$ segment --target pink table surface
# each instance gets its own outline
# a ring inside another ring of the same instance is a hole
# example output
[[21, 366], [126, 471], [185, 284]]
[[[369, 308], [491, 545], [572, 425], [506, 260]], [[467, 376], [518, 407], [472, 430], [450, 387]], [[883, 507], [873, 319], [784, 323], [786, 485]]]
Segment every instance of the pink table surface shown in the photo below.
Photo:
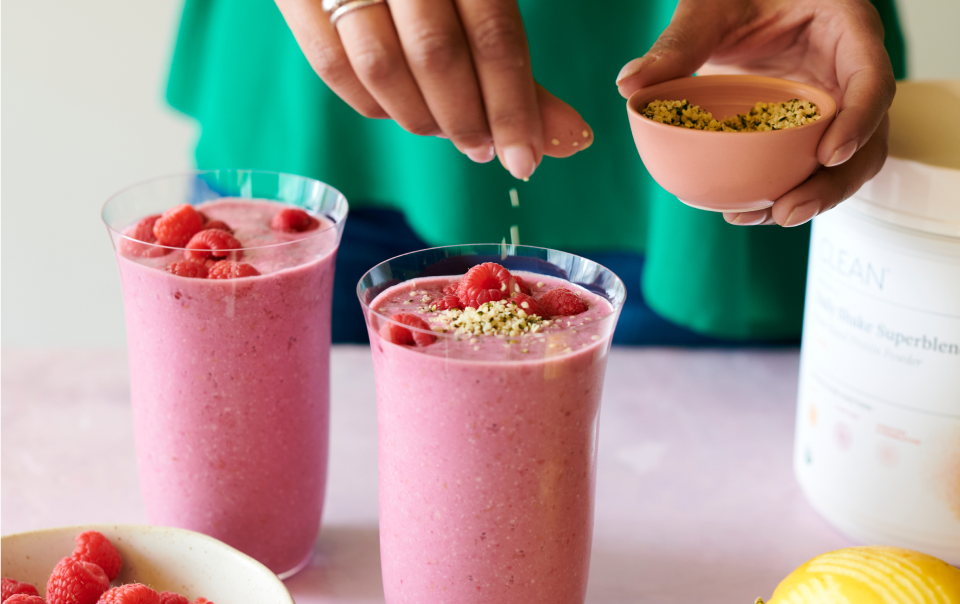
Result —
[[[791, 454], [798, 361], [798, 352], [660, 349], [614, 349], [610, 358], [601, 417], [596, 516], [588, 602], [598, 604], [650, 602], [750, 604], [758, 596], [769, 597], [780, 578], [813, 555], [852, 544], [822, 521], [805, 501], [791, 473]], [[145, 523], [137, 480], [124, 350], [25, 351], [2, 350], [2, 464], [0, 530], [4, 534], [52, 526], [88, 523]], [[297, 603], [383, 603], [378, 550], [375, 395], [370, 350], [361, 346], [336, 346], [333, 353], [331, 463], [323, 524], [310, 567], [286, 582]]]

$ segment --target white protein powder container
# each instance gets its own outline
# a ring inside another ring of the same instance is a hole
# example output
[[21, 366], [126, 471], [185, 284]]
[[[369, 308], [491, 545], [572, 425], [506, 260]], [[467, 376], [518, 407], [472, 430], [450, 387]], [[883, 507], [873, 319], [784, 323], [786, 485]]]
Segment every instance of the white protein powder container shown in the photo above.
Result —
[[794, 462], [795, 474], [809, 502], [831, 523], [858, 542], [913, 548], [960, 566], [960, 123], [953, 116], [960, 115], [960, 81], [901, 83], [891, 114], [890, 157], [881, 172], [848, 201], [813, 221], [802, 340]]

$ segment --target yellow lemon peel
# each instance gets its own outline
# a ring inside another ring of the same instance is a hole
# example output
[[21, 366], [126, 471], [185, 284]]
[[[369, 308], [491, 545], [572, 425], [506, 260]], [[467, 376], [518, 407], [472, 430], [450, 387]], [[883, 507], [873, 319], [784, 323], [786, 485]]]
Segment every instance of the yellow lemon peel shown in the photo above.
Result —
[[[911, 550], [882, 546], [867, 546], [842, 549], [817, 556], [796, 569], [779, 584], [768, 604], [960, 604], [960, 570], [934, 557]], [[754, 604], [763, 604], [763, 600], [758, 597]]]

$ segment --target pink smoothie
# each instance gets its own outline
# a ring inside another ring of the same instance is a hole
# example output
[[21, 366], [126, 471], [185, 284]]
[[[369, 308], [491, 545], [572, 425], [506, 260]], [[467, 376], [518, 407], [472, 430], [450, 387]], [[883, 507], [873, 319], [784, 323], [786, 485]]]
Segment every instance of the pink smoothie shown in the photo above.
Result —
[[[582, 604], [585, 596], [592, 534], [598, 415], [614, 311], [606, 300], [557, 279], [518, 272], [533, 287], [535, 296], [560, 285], [577, 290], [590, 308], [575, 317], [559, 317], [533, 334], [473, 336], [446, 332], [428, 347], [392, 344], [370, 329], [377, 384], [381, 558], [386, 599], [389, 604], [410, 603]], [[379, 315], [413, 311], [438, 330], [437, 313], [426, 310], [445, 285], [460, 277], [439, 277], [400, 284], [380, 294], [370, 306]]]
[[135, 430], [142, 492], [150, 523], [193, 529], [214, 536], [259, 560], [275, 572], [289, 571], [309, 556], [319, 527], [325, 487], [328, 444], [330, 317], [337, 230], [324, 218], [318, 230], [294, 234], [271, 232], [270, 219], [283, 205], [274, 202], [222, 200], [196, 206], [211, 219], [226, 221], [244, 246], [270, 246], [246, 249], [241, 260], [259, 269], [261, 276], [222, 280], [184, 278], [164, 271], [163, 267], [184, 257], [179, 249], [158, 257], [130, 256], [132, 242], [120, 239], [117, 250], [124, 295]]

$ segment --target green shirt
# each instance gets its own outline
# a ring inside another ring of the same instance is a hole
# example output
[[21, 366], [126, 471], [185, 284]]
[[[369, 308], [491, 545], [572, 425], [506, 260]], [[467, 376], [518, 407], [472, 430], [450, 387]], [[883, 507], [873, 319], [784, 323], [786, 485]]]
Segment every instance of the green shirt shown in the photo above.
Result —
[[[520, 0], [536, 78], [549, 90], [575, 107], [595, 131], [593, 147], [568, 159], [546, 158], [529, 182], [516, 181], [497, 162], [475, 165], [445, 140], [413, 136], [391, 121], [363, 119], [329, 90], [312, 71], [275, 5], [268, 0], [186, 0], [167, 92], [170, 105], [198, 119], [202, 130], [195, 154], [199, 168], [253, 168], [303, 174], [331, 184], [344, 192], [353, 207], [376, 205], [401, 210], [420, 237], [434, 245], [508, 241], [510, 225], [518, 225], [522, 243], [573, 251], [604, 250], [634, 251], [646, 255], [643, 290], [649, 305], [666, 318], [706, 335], [729, 338], [778, 339], [796, 337], [800, 331], [809, 229], [753, 228], [728, 226], [719, 214], [689, 209], [654, 183], [638, 157], [614, 79], [621, 65], [645, 52], [670, 20], [676, 1], [609, 0], [602, 5], [568, 0]], [[891, 5], [887, 4], [888, 46], [902, 75], [902, 44]], [[510, 206], [509, 188], [518, 190], [520, 206]]]

